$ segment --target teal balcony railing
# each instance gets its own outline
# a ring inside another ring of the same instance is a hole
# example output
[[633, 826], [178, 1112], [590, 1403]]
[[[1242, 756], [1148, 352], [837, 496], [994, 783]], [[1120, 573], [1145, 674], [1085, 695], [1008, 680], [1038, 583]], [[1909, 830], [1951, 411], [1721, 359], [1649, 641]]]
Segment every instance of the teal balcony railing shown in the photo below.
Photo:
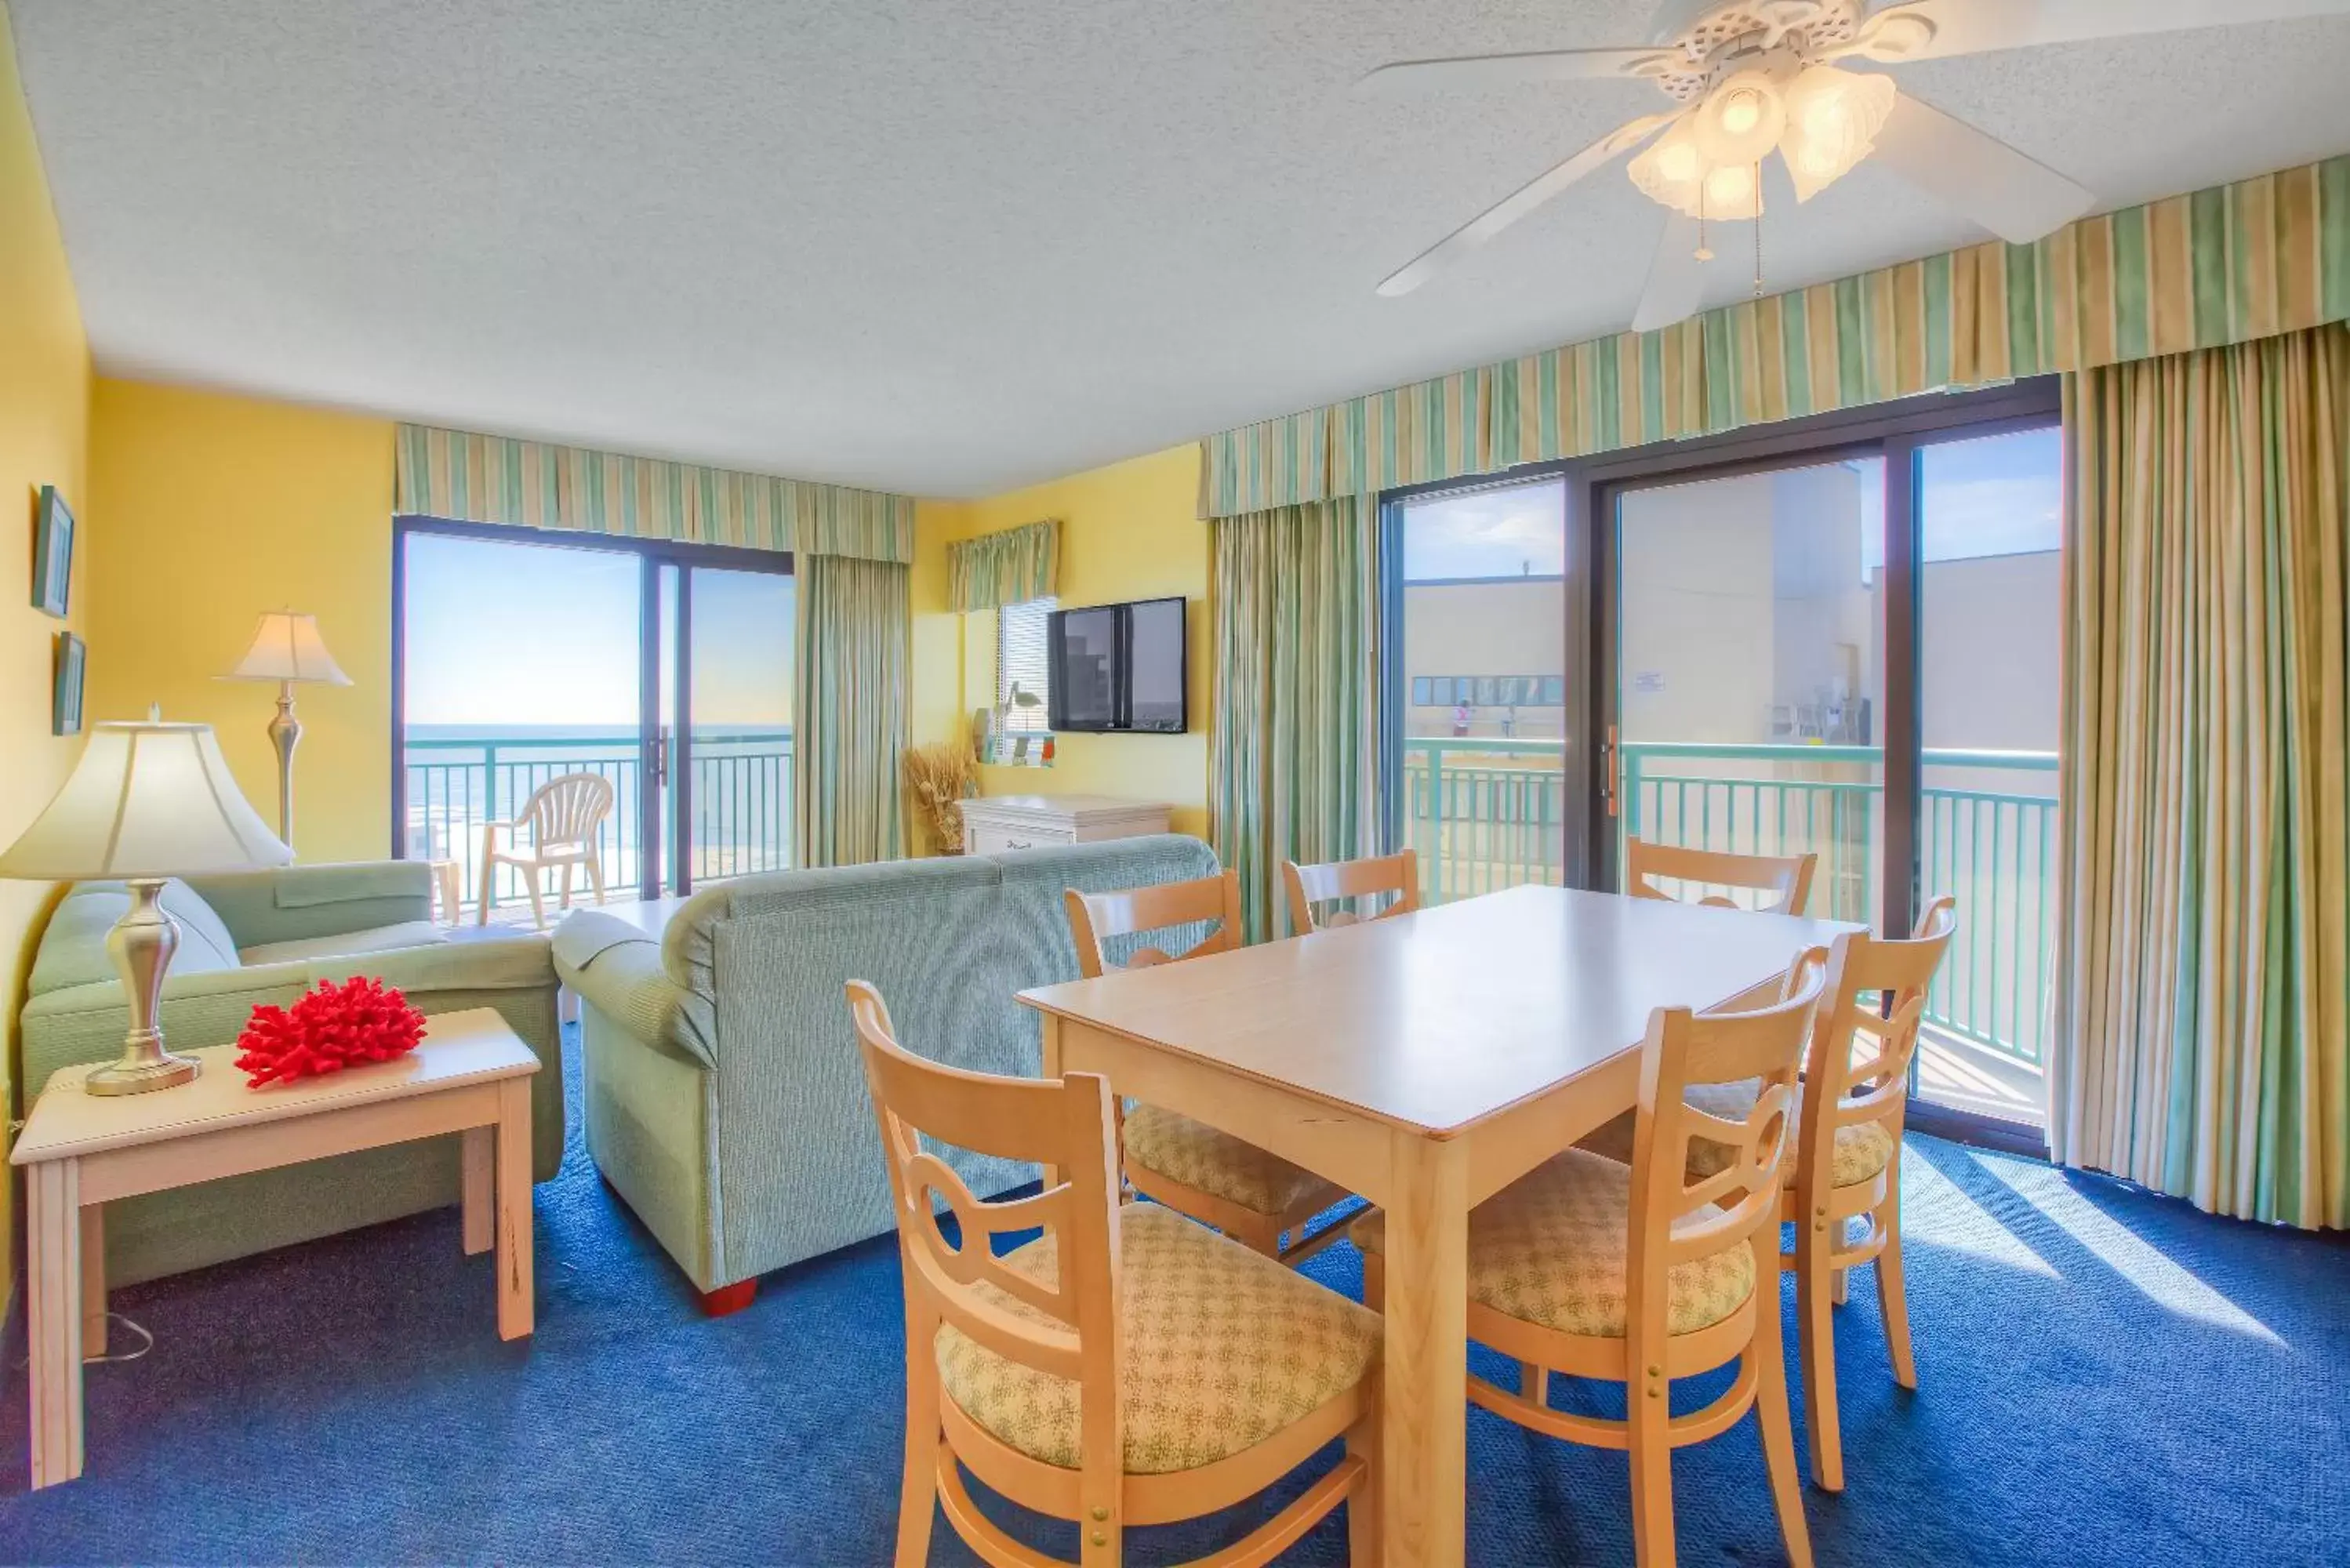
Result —
[[[639, 834], [642, 773], [637, 739], [560, 734], [410, 738], [401, 747], [405, 791], [404, 851], [410, 857], [454, 860], [460, 866], [463, 899], [469, 909], [477, 902], [484, 823], [512, 820], [537, 787], [559, 774], [596, 773], [613, 783], [617, 805], [600, 836], [608, 890], [616, 897], [631, 897], [644, 879], [644, 851]], [[791, 731], [695, 734], [691, 749], [692, 819], [691, 873], [697, 882], [786, 867], [791, 861], [792, 734]], [[518, 876], [501, 867], [493, 896], [494, 904], [525, 897]], [[666, 762], [674, 758], [673, 742], [665, 736]]]
[[[2056, 755], [2052, 753], [1927, 750], [1918, 833], [1922, 888], [1958, 898], [1960, 932], [1928, 1005], [1936, 1027], [2029, 1064], [2042, 1060], [2054, 962], [2057, 882]], [[1812, 908], [1823, 916], [1873, 924], [1878, 912], [1884, 818], [1880, 751], [1867, 746], [1626, 742], [1621, 831], [1657, 842], [1751, 854], [1815, 853], [1821, 857]], [[1426, 898], [1437, 902], [1524, 883], [1560, 883], [1565, 794], [1559, 741], [1417, 737], [1407, 742], [1403, 782], [1407, 841], [1419, 853]]]

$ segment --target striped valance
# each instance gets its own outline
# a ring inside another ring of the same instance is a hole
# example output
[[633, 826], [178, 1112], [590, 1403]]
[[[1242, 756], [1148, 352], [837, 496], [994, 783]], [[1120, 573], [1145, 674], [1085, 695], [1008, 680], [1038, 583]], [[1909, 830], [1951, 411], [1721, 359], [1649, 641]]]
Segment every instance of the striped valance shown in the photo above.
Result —
[[1705, 314], [1652, 333], [1618, 335], [1451, 375], [1211, 436], [1202, 442], [1201, 515], [1231, 515], [1613, 450], [1911, 396], [2245, 341], [2350, 318], [2350, 154], [2319, 163], [2077, 222], [2028, 247], [1995, 242]]
[[980, 611], [1051, 596], [1056, 592], [1059, 523], [1047, 520], [952, 543], [948, 547], [951, 605], [960, 612]]
[[395, 511], [460, 520], [911, 563], [916, 504], [907, 496], [476, 433], [402, 424], [397, 433]]

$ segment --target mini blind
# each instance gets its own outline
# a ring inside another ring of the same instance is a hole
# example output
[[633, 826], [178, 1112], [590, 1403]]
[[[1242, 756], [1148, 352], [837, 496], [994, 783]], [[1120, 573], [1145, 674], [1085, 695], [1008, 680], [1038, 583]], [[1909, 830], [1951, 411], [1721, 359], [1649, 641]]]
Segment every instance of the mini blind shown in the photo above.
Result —
[[[1048, 728], [1050, 664], [1048, 640], [1048, 618], [1058, 603], [1055, 597], [1048, 597], [1002, 607], [999, 610], [997, 659], [998, 680], [997, 700], [1007, 732], [1045, 732]], [[1035, 706], [1020, 706], [1012, 701], [1015, 684], [1021, 692], [1035, 695]]]

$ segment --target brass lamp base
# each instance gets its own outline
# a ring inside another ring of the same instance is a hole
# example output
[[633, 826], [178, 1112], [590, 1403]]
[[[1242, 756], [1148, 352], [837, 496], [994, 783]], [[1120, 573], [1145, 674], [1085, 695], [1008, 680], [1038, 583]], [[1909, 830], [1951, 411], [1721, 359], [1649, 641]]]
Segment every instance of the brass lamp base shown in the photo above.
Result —
[[94, 1096], [123, 1096], [145, 1093], [177, 1086], [192, 1081], [199, 1075], [202, 1064], [195, 1059], [160, 1051], [152, 1060], [138, 1062], [120, 1061], [94, 1070], [84, 1079], [84, 1091]]
[[202, 1065], [197, 1060], [166, 1052], [158, 1019], [161, 982], [180, 940], [176, 923], [160, 908], [161, 879], [134, 879], [127, 882], [132, 906], [109, 932], [107, 948], [124, 988], [130, 1026], [120, 1059], [91, 1072], [83, 1082], [86, 1093], [98, 1096], [126, 1096], [167, 1089], [194, 1080]]

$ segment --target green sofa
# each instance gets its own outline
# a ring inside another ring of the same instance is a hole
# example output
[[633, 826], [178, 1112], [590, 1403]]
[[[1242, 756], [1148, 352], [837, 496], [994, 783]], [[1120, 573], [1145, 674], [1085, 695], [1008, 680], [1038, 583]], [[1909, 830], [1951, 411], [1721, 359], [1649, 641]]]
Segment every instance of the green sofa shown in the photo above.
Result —
[[[430, 867], [421, 861], [312, 865], [169, 882], [161, 901], [181, 928], [181, 943], [164, 983], [161, 1021], [171, 1048], [186, 1050], [234, 1042], [256, 1004], [288, 1004], [317, 982], [369, 973], [398, 987], [427, 1015], [484, 1006], [494, 1008], [541, 1058], [533, 1090], [535, 1178], [547, 1180], [560, 1163], [565, 1121], [556, 980], [545, 935], [518, 933], [457, 942], [430, 921]], [[436, 1137], [111, 1203], [105, 1230], [109, 1282], [132, 1283], [458, 1201], [458, 1140]], [[128, 1027], [124, 996], [104, 946], [108, 931], [130, 904], [120, 882], [79, 883], [60, 902], [38, 946], [19, 1025], [26, 1106], [58, 1068], [117, 1056]]]
[[[842, 987], [852, 977], [879, 986], [907, 1048], [975, 1071], [1032, 1075], [1039, 1069], [1041, 1031], [1035, 1013], [1014, 1001], [1020, 989], [1078, 978], [1063, 899], [1064, 890], [1103, 891], [1214, 874], [1214, 853], [1195, 838], [1164, 836], [1013, 853], [747, 877], [696, 894], [671, 917], [659, 943], [611, 915], [575, 911], [555, 933], [556, 970], [581, 1000], [586, 1141], [601, 1172], [694, 1282], [712, 1313], [746, 1304], [755, 1276], [892, 1229], [888, 1178]], [[976, 1192], [1000, 1190], [1034, 1178], [1034, 1168], [960, 1150], [942, 1151]], [[1114, 961], [1139, 939], [1111, 943]]]

